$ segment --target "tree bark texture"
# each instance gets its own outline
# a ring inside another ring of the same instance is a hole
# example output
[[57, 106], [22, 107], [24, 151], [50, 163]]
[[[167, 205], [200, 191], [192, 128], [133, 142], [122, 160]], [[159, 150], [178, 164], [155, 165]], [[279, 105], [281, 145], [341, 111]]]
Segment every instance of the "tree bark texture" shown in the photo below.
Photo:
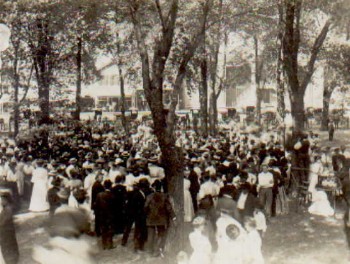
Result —
[[201, 82], [199, 89], [200, 110], [201, 124], [201, 135], [205, 138], [209, 137], [208, 136], [208, 80], [207, 76], [208, 70], [207, 60], [205, 52], [205, 44], [203, 44], [203, 50], [204, 52], [203, 57], [200, 64]]
[[285, 111], [285, 89], [283, 77], [283, 56], [282, 52], [283, 46], [283, 16], [284, 10], [283, 12], [283, 7], [280, 3], [278, 7], [279, 15], [279, 29], [277, 42], [278, 46], [277, 70], [276, 80], [277, 88], [277, 112], [280, 118], [280, 122], [284, 123], [284, 119], [286, 114]]
[[[121, 111], [122, 117], [121, 115], [122, 120], [122, 124], [126, 135], [129, 135], [129, 123], [126, 117], [125, 113], [126, 109], [125, 90], [125, 81], [123, 72], [122, 68], [121, 55], [121, 49], [119, 41], [116, 46], [117, 46], [117, 50], [118, 62], [117, 64], [118, 68], [118, 72], [120, 85], [121, 101]], [[119, 39], [119, 35], [117, 33], [117, 39]]]
[[[216, 40], [214, 44], [214, 52], [210, 69], [211, 91], [209, 101], [209, 114], [210, 134], [214, 137], [217, 133], [218, 120], [218, 116], [217, 101], [221, 90], [217, 91], [218, 76], [219, 54], [221, 42], [221, 38], [222, 34], [221, 33], [223, 21], [223, 0], [219, 0], [219, 14], [220, 18], [217, 29], [215, 33]], [[226, 45], [226, 38], [225, 43]]]
[[50, 57], [51, 53], [51, 46], [52, 36], [50, 36], [48, 22], [44, 19], [37, 19], [36, 27], [37, 33], [37, 47], [32, 47], [34, 66], [38, 87], [39, 104], [40, 112], [40, 116], [39, 125], [46, 124], [50, 122], [50, 88], [51, 80], [52, 62]]
[[254, 38], [254, 42], [255, 62], [255, 76], [256, 96], [256, 115], [259, 126], [261, 122], [261, 105], [262, 101], [261, 84], [262, 66], [262, 62], [260, 62], [259, 57], [259, 41], [257, 36], [255, 34]]
[[118, 69], [119, 75], [120, 84], [121, 100], [122, 100], [121, 104], [122, 122], [123, 127], [126, 134], [127, 135], [129, 135], [129, 123], [126, 117], [125, 113], [126, 109], [125, 92], [125, 86], [124, 77], [122, 69], [120, 65], [118, 65]]
[[324, 70], [323, 93], [323, 104], [322, 115], [321, 126], [321, 130], [327, 131], [328, 130], [329, 116], [329, 110], [331, 97], [333, 92], [337, 86], [337, 79], [336, 81], [337, 76], [333, 74], [336, 72], [330, 68], [325, 66]]
[[13, 67], [14, 79], [14, 117], [13, 115], [14, 121], [14, 135], [13, 133], [14, 138], [16, 138], [19, 132], [20, 115], [19, 104], [19, 95], [20, 81], [20, 77], [18, 73], [18, 50], [15, 46], [15, 52], [14, 56], [15, 56]]
[[323, 96], [323, 104], [322, 115], [321, 126], [321, 130], [326, 131], [328, 130], [329, 116], [329, 110], [331, 95], [332, 94], [328, 88], [326, 87], [324, 87]]
[[329, 30], [330, 25], [330, 21], [327, 21], [318, 36], [315, 40], [312, 48], [310, 58], [307, 64], [305, 73], [302, 80], [299, 79], [299, 71], [298, 56], [300, 45], [300, 25], [302, 5], [302, 0], [285, 0], [285, 27], [283, 41], [283, 66], [287, 79], [292, 111], [291, 111], [295, 126], [294, 128], [296, 132], [300, 132], [304, 130], [304, 122], [305, 118], [304, 105], [304, 94], [314, 72], [315, 62]]
[[77, 45], [76, 64], [77, 68], [76, 75], [76, 110], [74, 115], [74, 119], [78, 121], [80, 120], [81, 106], [81, 96], [82, 76], [82, 48], [83, 42], [81, 37], [78, 37], [77, 40]]

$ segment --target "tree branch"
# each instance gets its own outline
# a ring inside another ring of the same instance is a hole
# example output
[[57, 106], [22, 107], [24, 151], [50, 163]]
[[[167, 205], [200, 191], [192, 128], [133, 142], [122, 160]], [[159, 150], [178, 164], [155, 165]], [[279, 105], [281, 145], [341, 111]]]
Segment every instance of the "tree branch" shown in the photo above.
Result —
[[142, 66], [142, 72], [143, 86], [145, 93], [151, 89], [150, 84], [151, 84], [150, 73], [149, 57], [148, 54], [145, 41], [142, 35], [142, 32], [140, 22], [139, 22], [137, 13], [138, 11], [138, 7], [135, 2], [136, 1], [130, 1], [129, 4], [129, 8], [132, 21], [132, 22], [134, 26], [135, 36], [137, 43], [138, 49], [140, 54]]
[[307, 65], [307, 69], [306, 74], [302, 82], [301, 87], [301, 91], [304, 93], [309, 83], [314, 72], [315, 63], [318, 55], [323, 44], [327, 36], [331, 22], [328, 20], [325, 24], [320, 33], [316, 39], [313, 45], [311, 52], [311, 56]]
[[[169, 20], [166, 25], [163, 31], [162, 38], [157, 41], [157, 45], [155, 45], [155, 49], [153, 59], [152, 70], [153, 76], [152, 81], [157, 81], [158, 80], [162, 82], [164, 78], [162, 78], [167, 60], [168, 60], [173, 41], [175, 26], [178, 10], [178, 0], [174, 0], [170, 8], [169, 13]], [[158, 87], [162, 87], [162, 83], [155, 83], [151, 86]]]
[[[177, 75], [175, 80], [174, 89], [172, 96], [172, 99], [170, 105], [168, 117], [169, 123], [173, 122], [175, 118], [175, 110], [178, 103], [178, 98], [184, 78], [186, 74], [186, 69], [189, 62], [190, 61], [199, 45], [203, 40], [205, 35], [206, 29], [207, 19], [209, 12], [211, 5], [212, 7], [213, 0], [207, 0], [203, 8], [203, 15], [201, 19], [199, 30], [196, 34], [192, 42], [188, 45], [186, 49], [186, 53], [183, 57], [181, 61]], [[173, 126], [169, 126], [169, 129], [173, 129], [174, 124], [170, 124]]]
[[164, 20], [163, 14], [160, 4], [159, 0], [155, 0], [155, 2], [159, 16], [162, 26], [163, 33], [164, 32], [165, 32], [167, 28], [167, 26]]

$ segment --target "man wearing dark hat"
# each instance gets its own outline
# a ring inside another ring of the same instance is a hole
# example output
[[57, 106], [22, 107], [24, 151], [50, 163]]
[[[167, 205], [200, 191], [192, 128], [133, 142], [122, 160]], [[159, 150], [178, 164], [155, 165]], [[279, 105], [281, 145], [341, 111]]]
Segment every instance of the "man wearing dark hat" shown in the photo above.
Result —
[[103, 249], [113, 249], [113, 239], [114, 229], [113, 231], [114, 223], [114, 196], [111, 191], [112, 185], [111, 180], [106, 180], [104, 183], [104, 191], [97, 194], [96, 200], [94, 204], [94, 209], [96, 220], [99, 224], [100, 231], [99, 232], [102, 237], [102, 245]]
[[115, 184], [112, 188], [112, 192], [114, 196], [115, 201], [114, 212], [114, 222], [115, 226], [114, 230], [116, 234], [120, 234], [124, 232], [125, 225], [126, 221], [126, 209], [128, 194], [126, 187], [124, 184], [125, 180], [125, 175], [120, 175], [115, 178]]
[[99, 173], [96, 176], [96, 180], [92, 187], [91, 198], [91, 208], [95, 213], [95, 231], [97, 236], [99, 236], [101, 235], [100, 231], [100, 227], [99, 218], [96, 217], [96, 210], [95, 212], [96, 206], [96, 199], [98, 194], [104, 191], [104, 188], [102, 184], [103, 178], [103, 174]]
[[53, 216], [54, 214], [56, 209], [61, 206], [61, 200], [58, 194], [60, 190], [61, 183], [61, 179], [57, 177], [55, 177], [52, 182], [53, 187], [48, 190], [48, 200], [50, 207], [49, 212], [50, 216]]
[[144, 250], [144, 245], [146, 241], [147, 237], [146, 214], [145, 216], [144, 208], [145, 202], [147, 197], [151, 192], [148, 180], [146, 179], [141, 179], [138, 184], [136, 188], [131, 195], [127, 207], [127, 224], [125, 228], [122, 241], [122, 245], [126, 245], [131, 228], [133, 223], [135, 223], [134, 240], [134, 248], [136, 252]]
[[190, 172], [188, 178], [191, 184], [189, 189], [191, 196], [194, 210], [195, 214], [198, 210], [197, 195], [200, 189], [200, 184], [199, 177], [195, 171], [194, 172], [194, 168], [192, 164], [190, 164]]
[[155, 254], [157, 257], [159, 254], [163, 254], [164, 248], [165, 246], [166, 232], [171, 220], [175, 220], [175, 214], [171, 204], [169, 196], [166, 194], [161, 192], [162, 186], [161, 181], [156, 180], [153, 185], [156, 192], [149, 195], [146, 200], [145, 205], [146, 220], [148, 232], [148, 247], [151, 254]]

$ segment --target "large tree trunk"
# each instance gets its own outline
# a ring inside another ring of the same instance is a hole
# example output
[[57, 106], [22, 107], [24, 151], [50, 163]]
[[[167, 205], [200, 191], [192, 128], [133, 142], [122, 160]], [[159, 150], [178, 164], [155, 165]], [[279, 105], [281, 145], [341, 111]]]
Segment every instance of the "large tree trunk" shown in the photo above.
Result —
[[127, 119], [125, 114], [126, 108], [125, 91], [125, 85], [123, 73], [120, 64], [118, 67], [120, 83], [121, 101], [122, 101], [121, 104], [122, 122], [123, 127], [126, 134], [127, 135], [129, 135], [129, 123]]
[[32, 46], [32, 48], [34, 65], [38, 87], [38, 96], [40, 112], [40, 119], [38, 123], [39, 125], [46, 124], [50, 122], [50, 86], [51, 80], [52, 62], [50, 57], [51, 53], [51, 47], [50, 42], [53, 38], [49, 33], [49, 26], [47, 20], [43, 19], [38, 19], [36, 24], [37, 26], [36, 30], [38, 31], [38, 47]]
[[211, 94], [210, 92], [210, 97], [209, 101], [210, 109], [209, 113], [210, 115], [210, 122], [209, 120], [210, 126], [210, 133], [213, 137], [214, 136], [217, 134], [218, 114], [217, 103], [217, 98], [215, 90], [212, 90]]
[[262, 62], [259, 61], [259, 45], [258, 38], [255, 34], [254, 39], [255, 61], [255, 76], [256, 96], [256, 111], [257, 119], [259, 126], [261, 123], [261, 107], [262, 99], [261, 84], [262, 66]]
[[[117, 51], [118, 61], [117, 65], [118, 67], [118, 71], [120, 86], [121, 99], [121, 103], [122, 123], [126, 135], [129, 135], [129, 123], [126, 117], [125, 112], [128, 109], [126, 109], [125, 90], [125, 81], [123, 72], [122, 68], [121, 55], [121, 49], [120, 44], [118, 41], [116, 45]], [[118, 40], [120, 38], [118, 33], [116, 33], [116, 39]]]
[[[20, 77], [18, 73], [18, 48], [19, 50], [18, 46], [15, 46], [14, 59], [13, 65], [14, 85], [14, 114], [13, 118], [14, 120], [14, 135], [13, 133], [14, 138], [16, 138], [19, 132], [19, 125], [20, 119], [19, 121], [20, 116], [19, 109], [19, 95], [20, 81]], [[11, 124], [11, 119], [10, 122]]]
[[323, 104], [322, 115], [321, 126], [321, 130], [325, 131], [328, 130], [329, 117], [329, 113], [330, 101], [332, 94], [337, 85], [337, 84], [336, 80], [337, 76], [333, 74], [335, 73], [333, 70], [326, 66], [325, 68], [324, 66], [324, 76], [323, 87], [324, 85], [323, 92]]
[[200, 110], [201, 126], [201, 135], [205, 138], [209, 137], [208, 136], [208, 88], [207, 71], [208, 69], [206, 56], [204, 56], [200, 64], [201, 82], [199, 89]]
[[156, 40], [153, 58], [153, 62], [151, 66], [145, 40], [142, 29], [138, 2], [134, 1], [130, 1], [131, 18], [133, 23], [142, 65], [142, 75], [144, 92], [150, 108], [154, 125], [154, 132], [158, 140], [162, 155], [162, 162], [165, 169], [166, 178], [169, 195], [174, 201], [174, 208], [178, 220], [178, 224], [173, 230], [172, 234], [168, 239], [171, 244], [171, 250], [174, 256], [184, 247], [184, 225], [183, 221], [184, 217], [183, 167], [183, 155], [181, 149], [176, 146], [176, 137], [175, 132], [176, 124], [175, 111], [178, 101], [178, 97], [187, 69], [188, 64], [204, 37], [208, 13], [212, 4], [212, 0], [207, 0], [203, 8], [203, 15], [200, 20], [200, 26], [192, 41], [184, 50], [175, 80], [174, 88], [169, 109], [165, 114], [163, 102], [163, 84], [165, 67], [172, 47], [178, 12], [179, 0], [172, 0], [170, 9], [166, 18], [165, 18], [162, 11], [160, 1], [155, 1], [161, 23], [162, 32], [161, 37]]
[[[219, 0], [218, 7], [220, 16], [218, 25], [215, 34], [216, 41], [214, 44], [214, 52], [212, 60], [212, 66], [210, 67], [211, 89], [210, 97], [209, 102], [210, 107], [209, 112], [210, 134], [214, 137], [217, 133], [218, 127], [218, 112], [217, 101], [220, 94], [221, 90], [217, 91], [218, 77], [219, 54], [221, 42], [223, 23], [223, 0]], [[225, 46], [227, 43], [227, 39], [225, 35]]]
[[39, 88], [39, 94], [38, 92], [39, 98], [40, 118], [39, 122], [38, 123], [39, 125], [48, 124], [50, 123], [50, 110], [49, 91], [49, 87], [47, 82], [43, 83], [44, 84], [38, 84]]
[[304, 103], [304, 94], [302, 94], [298, 92], [292, 92], [294, 93], [290, 94], [291, 104], [291, 113], [293, 118], [294, 124], [294, 128], [295, 132], [302, 132], [304, 129], [305, 122]]
[[80, 37], [78, 37], [77, 41], [77, 45], [76, 64], [77, 68], [76, 77], [77, 77], [76, 82], [76, 110], [74, 114], [74, 119], [79, 121], [80, 120], [81, 106], [81, 96], [82, 76], [82, 38]]
[[171, 254], [177, 254], [184, 244], [184, 227], [183, 220], [184, 204], [183, 181], [183, 154], [181, 148], [176, 147], [176, 139], [175, 130], [169, 127], [176, 127], [176, 124], [170, 124], [163, 107], [161, 90], [152, 88], [153, 91], [157, 90], [157, 93], [152, 93], [149, 89], [145, 90], [145, 94], [150, 107], [154, 124], [154, 132], [158, 140], [161, 151], [161, 162], [165, 171], [166, 179], [166, 189], [173, 201], [174, 210], [177, 218], [176, 225], [171, 225], [168, 243], [171, 247]]
[[285, 111], [285, 88], [283, 78], [283, 57], [282, 53], [283, 37], [283, 8], [282, 4], [279, 4], [278, 8], [279, 14], [279, 23], [278, 44], [278, 48], [277, 69], [276, 79], [277, 87], [277, 112], [279, 116], [279, 120], [278, 121], [284, 125]]
[[285, 12], [285, 27], [283, 41], [283, 62], [284, 70], [286, 74], [288, 83], [288, 90], [290, 96], [292, 115], [295, 125], [295, 132], [302, 132], [304, 128], [305, 115], [304, 112], [304, 94], [314, 72], [315, 62], [329, 30], [330, 25], [330, 21], [327, 21], [315, 41], [311, 50], [311, 55], [306, 67], [304, 77], [300, 82], [298, 70], [299, 70], [298, 57], [300, 45], [300, 25], [302, 5], [302, 0], [293, 0], [295, 1], [284, 0]]
[[329, 116], [329, 111], [331, 95], [332, 94], [325, 86], [323, 93], [323, 102], [322, 117], [321, 126], [321, 130], [326, 131], [328, 130]]

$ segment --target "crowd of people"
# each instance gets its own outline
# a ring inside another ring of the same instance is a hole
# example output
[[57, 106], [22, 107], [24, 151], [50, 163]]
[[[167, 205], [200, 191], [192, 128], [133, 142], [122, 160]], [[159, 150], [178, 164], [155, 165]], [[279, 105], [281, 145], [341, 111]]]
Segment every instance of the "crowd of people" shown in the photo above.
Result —
[[[81, 123], [63, 123], [36, 131], [14, 142], [5, 139], [1, 145], [2, 153], [0, 168], [1, 184], [10, 190], [15, 210], [22, 209], [26, 203], [30, 212], [49, 212], [50, 221], [56, 221], [65, 213], [80, 210], [87, 212], [86, 225], [80, 225], [58, 231], [55, 235], [76, 237], [81, 231], [100, 238], [102, 248], [107, 250], [116, 247], [112, 237], [122, 235], [121, 246], [127, 246], [133, 226], [133, 245], [135, 252], [148, 252], [153, 256], [165, 256], [168, 229], [178, 220], [174, 208], [174, 202], [167, 193], [165, 171], [162, 166], [160, 149], [153, 133], [151, 122], [132, 123], [131, 136], [126, 136], [121, 128], [108, 123], [85, 122]], [[234, 258], [236, 263], [264, 263], [261, 252], [262, 238], [272, 217], [289, 213], [288, 195], [295, 187], [293, 179], [299, 182], [310, 181], [309, 191], [316, 197], [317, 176], [328, 170], [340, 174], [340, 179], [347, 181], [345, 161], [348, 157], [345, 149], [336, 149], [332, 155], [330, 150], [324, 151], [318, 147], [318, 136], [311, 133], [300, 137], [285, 148], [276, 133], [255, 131], [247, 133], [238, 130], [222, 131], [215, 137], [202, 138], [195, 131], [183, 127], [177, 131], [178, 145], [182, 147], [185, 159], [184, 170], [184, 222], [194, 227], [188, 238], [192, 251], [178, 255], [178, 262], [200, 263], [227, 263]], [[293, 165], [302, 169], [291, 174]], [[18, 257], [18, 250], [12, 253]], [[2, 253], [6, 256], [1, 242]], [[17, 263], [8, 261], [4, 263]]]

